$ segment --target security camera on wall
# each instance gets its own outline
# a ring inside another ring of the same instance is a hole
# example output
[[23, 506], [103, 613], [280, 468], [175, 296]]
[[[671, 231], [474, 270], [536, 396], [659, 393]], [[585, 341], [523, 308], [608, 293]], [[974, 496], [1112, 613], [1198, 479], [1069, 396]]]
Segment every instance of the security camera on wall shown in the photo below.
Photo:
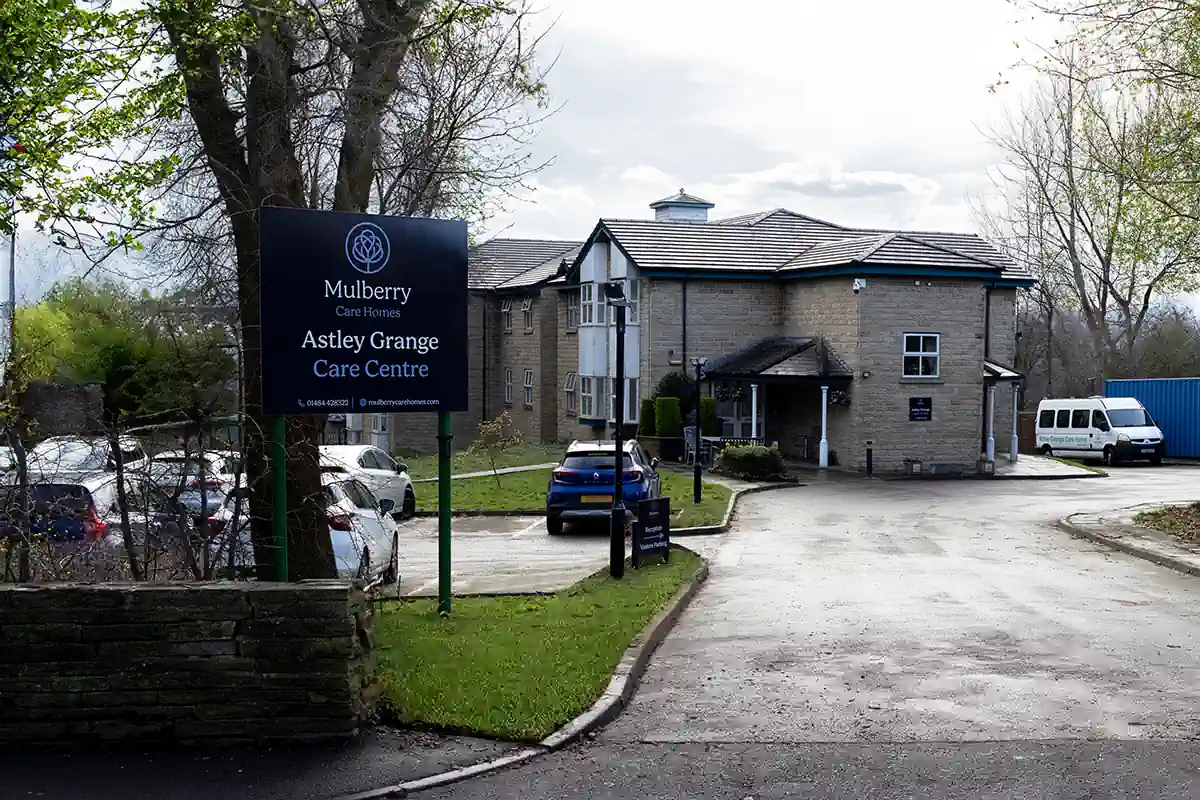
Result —
[[852, 286], [852, 292], [857, 296], [866, 285], [866, 279], [862, 278], [854, 278]]

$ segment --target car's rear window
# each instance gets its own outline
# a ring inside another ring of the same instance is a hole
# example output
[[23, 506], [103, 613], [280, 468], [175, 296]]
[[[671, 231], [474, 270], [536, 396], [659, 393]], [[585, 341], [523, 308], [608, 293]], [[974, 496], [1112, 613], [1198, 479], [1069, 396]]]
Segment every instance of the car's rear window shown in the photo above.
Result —
[[[563, 460], [562, 467], [567, 469], [580, 470], [612, 469], [614, 460], [614, 453], [596, 452], [598, 453], [575, 453], [567, 455]], [[632, 458], [627, 452], [623, 459], [624, 468], [630, 468], [634, 465]]]

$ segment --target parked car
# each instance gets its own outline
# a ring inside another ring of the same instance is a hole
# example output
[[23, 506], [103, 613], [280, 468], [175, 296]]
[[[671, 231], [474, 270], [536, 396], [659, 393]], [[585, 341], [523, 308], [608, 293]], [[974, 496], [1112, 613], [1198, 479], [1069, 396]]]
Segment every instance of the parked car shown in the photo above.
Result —
[[114, 454], [107, 438], [97, 437], [59, 436], [46, 439], [32, 447], [27, 454], [27, 471], [31, 480], [42, 482], [53, 482], [63, 478], [80, 479], [101, 477], [115, 474], [118, 458], [129, 483], [144, 483], [149, 459], [141, 442], [131, 437], [121, 437], [118, 441], [119, 451]]
[[[610, 516], [615, 488], [615, 442], [586, 442], [574, 441], [568, 447], [566, 453], [552, 472], [546, 495], [547, 514], [546, 521], [548, 533], [555, 536], [562, 532], [564, 521], [606, 518]], [[635, 439], [623, 442], [623, 479], [622, 496], [627, 508], [627, 514], [632, 517], [639, 501], [660, 496], [661, 480], [657, 471], [658, 459], [649, 459]]]
[[1164, 435], [1150, 415], [1136, 398], [1098, 397], [1046, 399], [1039, 404], [1036, 425], [1036, 446], [1040, 454], [1089, 459], [1099, 459], [1108, 464], [1124, 461], [1146, 460], [1161, 465], [1164, 451]]
[[329, 445], [320, 447], [320, 459], [322, 472], [352, 477], [366, 485], [379, 500], [390, 500], [394, 509], [393, 516], [398, 519], [405, 519], [414, 515], [416, 508], [415, 494], [407, 465], [396, 461], [380, 449], [369, 445]]
[[202, 454], [175, 450], [159, 453], [151, 458], [147, 470], [150, 484], [172, 496], [178, 495], [178, 502], [198, 515], [206, 517], [214, 513], [224, 505], [227, 496], [235, 486], [246, 486], [246, 478], [242, 472], [241, 455], [232, 451], [207, 451]]
[[[322, 475], [323, 497], [338, 575], [346, 579], [381, 579], [386, 584], [399, 584], [399, 529], [392, 515], [394, 507], [390, 499], [380, 500], [361, 482], [344, 474], [328, 473]], [[253, 569], [256, 562], [250, 536], [249, 516], [244, 491], [229, 494], [221, 509], [210, 517], [209, 542], [210, 558], [219, 560], [237, 572], [244, 573]], [[240, 495], [242, 502], [235, 521], [235, 506]]]
[[[109, 509], [115, 483], [110, 479], [105, 484], [92, 481], [91, 487], [86, 483], [33, 483], [26, 487], [27, 499], [23, 505], [20, 487], [11, 485], [0, 487], [0, 539], [18, 538], [27, 533], [34, 537], [44, 537], [55, 545], [91, 546], [103, 543], [107, 534], [106, 513]], [[21, 519], [27, 511], [28, 523], [22, 524]]]

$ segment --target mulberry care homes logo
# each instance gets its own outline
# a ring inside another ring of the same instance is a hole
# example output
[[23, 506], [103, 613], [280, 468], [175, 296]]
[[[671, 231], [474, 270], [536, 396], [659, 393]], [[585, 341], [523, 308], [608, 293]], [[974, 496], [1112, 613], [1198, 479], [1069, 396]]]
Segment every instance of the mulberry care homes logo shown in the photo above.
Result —
[[347, 258], [352, 267], [363, 274], [372, 275], [381, 271], [388, 262], [390, 255], [390, 242], [384, 231], [376, 224], [364, 221], [353, 226], [346, 237], [345, 249]]

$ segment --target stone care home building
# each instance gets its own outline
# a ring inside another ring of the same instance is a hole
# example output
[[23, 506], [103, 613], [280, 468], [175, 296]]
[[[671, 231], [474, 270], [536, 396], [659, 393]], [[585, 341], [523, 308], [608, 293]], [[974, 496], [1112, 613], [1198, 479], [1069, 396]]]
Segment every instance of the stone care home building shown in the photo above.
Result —
[[[508, 411], [527, 439], [548, 442], [603, 436], [614, 417], [615, 324], [602, 287], [606, 281], [622, 281], [629, 303], [626, 340], [626, 420], [637, 421], [641, 402], [670, 371], [693, 373], [692, 358], [707, 358], [703, 391], [717, 397], [726, 437], [773, 441], [791, 457], [863, 470], [870, 441], [876, 471], [889, 472], [960, 464], [972, 471], [988, 451], [987, 406], [992, 407], [995, 450], [1007, 453], [1013, 440], [1013, 405], [1021, 376], [1013, 371], [1016, 291], [1034, 280], [977, 235], [853, 229], [781, 209], [710, 221], [711, 203], [683, 192], [651, 204], [653, 220], [600, 219], [584, 243], [496, 238], [473, 248], [470, 265], [470, 411], [455, 415], [456, 447], [466, 446], [478, 422]], [[435, 414], [403, 414], [367, 423], [361, 441], [385, 440], [395, 451], [434, 450]]]

